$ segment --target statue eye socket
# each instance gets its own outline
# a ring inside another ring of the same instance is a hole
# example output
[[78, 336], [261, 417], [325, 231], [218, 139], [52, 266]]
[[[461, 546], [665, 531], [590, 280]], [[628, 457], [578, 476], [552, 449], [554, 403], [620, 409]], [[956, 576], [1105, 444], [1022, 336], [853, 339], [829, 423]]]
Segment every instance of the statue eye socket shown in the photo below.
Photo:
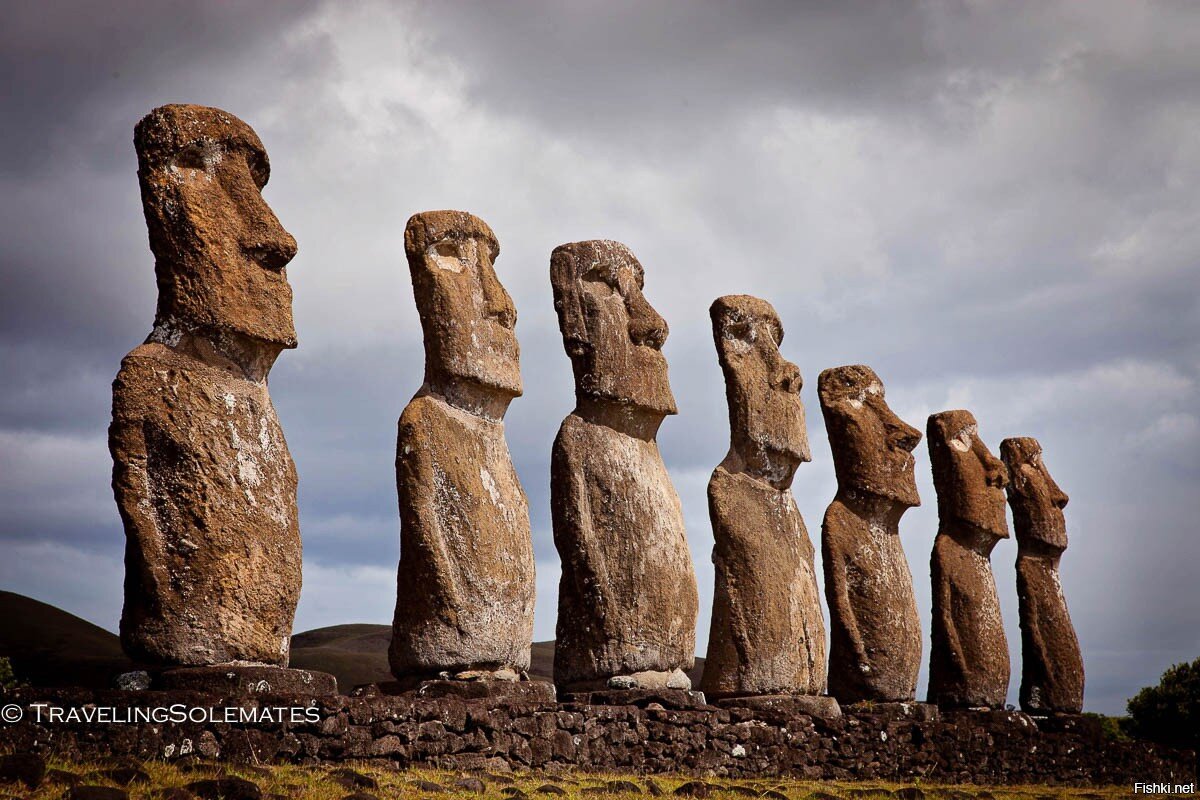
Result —
[[753, 326], [749, 323], [744, 321], [737, 321], [729, 324], [726, 329], [730, 336], [739, 339], [749, 341], [753, 340], [754, 336]]
[[204, 148], [199, 145], [191, 145], [177, 152], [172, 162], [173, 166], [178, 168], [205, 171], [207, 167]]
[[463, 255], [458, 242], [448, 239], [436, 243], [430, 247], [428, 253], [434, 265], [444, 270], [457, 273], [464, 271]]
[[619, 289], [619, 282], [617, 278], [616, 270], [610, 265], [604, 264], [596, 264], [589, 268], [585, 273], [583, 277], [587, 281], [603, 283], [615, 290]]

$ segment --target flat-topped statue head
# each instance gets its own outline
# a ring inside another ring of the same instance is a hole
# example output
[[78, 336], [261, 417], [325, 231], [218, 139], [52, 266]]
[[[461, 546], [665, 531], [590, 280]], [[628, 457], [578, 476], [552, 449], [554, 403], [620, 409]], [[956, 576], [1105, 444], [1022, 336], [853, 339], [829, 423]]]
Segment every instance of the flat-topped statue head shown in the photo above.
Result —
[[643, 296], [644, 270], [627, 246], [614, 241], [594, 240], [561, 245], [551, 253], [551, 278], [555, 304], [565, 348], [572, 361], [578, 401], [598, 400], [631, 408], [651, 416], [663, 416], [678, 413], [669, 383], [667, 365], [661, 350], [668, 334], [668, 325]]
[[900, 419], [886, 404], [882, 382], [873, 370], [862, 364], [825, 369], [818, 377], [818, 393], [830, 443], [839, 490], [883, 498], [904, 507], [921, 505], [915, 479], [915, 461], [912, 452], [921, 440], [920, 432]]
[[245, 122], [219, 109], [190, 105], [165, 105], [150, 112], [136, 126], [135, 137], [142, 201], [156, 267], [159, 296], [153, 341], [176, 346], [184, 336], [211, 340], [222, 353], [237, 352], [239, 360], [265, 361], [266, 370], [280, 350], [297, 346], [291, 306], [292, 294], [284, 269], [298, 251], [294, 238], [284, 229], [260, 193], [270, 176], [268, 157], [259, 138]]
[[1047, 470], [1042, 457], [1042, 448], [1038, 440], [1030, 437], [1017, 437], [1003, 440], [1000, 447], [1002, 458], [1007, 466], [1010, 480], [1007, 489], [1008, 499], [1013, 511], [1014, 527], [1019, 545], [1045, 548], [1060, 552], [1066, 549], [1068, 542], [1063, 510], [1070, 498], [1056, 483]]
[[780, 489], [789, 487], [798, 464], [811, 461], [804, 409], [799, 396], [803, 383], [798, 367], [783, 357], [780, 351], [784, 333], [781, 321], [773, 306], [765, 300], [746, 295], [731, 295], [718, 298], [710, 308], [715, 343], [725, 380], [731, 432], [731, 456], [727, 464], [768, 482]]
[[[456, 403], [456, 398], [472, 397], [465, 405], [490, 405], [502, 415], [510, 400], [522, 394], [518, 343], [515, 335], [516, 313], [512, 300], [496, 276], [493, 266], [499, 252], [498, 241], [489, 226], [479, 218], [463, 211], [431, 211], [412, 215], [405, 229], [405, 247], [424, 336], [426, 360], [425, 387]], [[489, 413], [487, 409], [473, 408], [480, 413]]]
[[927, 437], [937, 498], [939, 517], [941, 524], [992, 541], [1009, 537], [1004, 488], [1008, 482], [1008, 474], [1004, 464], [990, 452], [979, 436], [977, 421], [968, 410], [952, 410], [930, 415], [927, 425]]

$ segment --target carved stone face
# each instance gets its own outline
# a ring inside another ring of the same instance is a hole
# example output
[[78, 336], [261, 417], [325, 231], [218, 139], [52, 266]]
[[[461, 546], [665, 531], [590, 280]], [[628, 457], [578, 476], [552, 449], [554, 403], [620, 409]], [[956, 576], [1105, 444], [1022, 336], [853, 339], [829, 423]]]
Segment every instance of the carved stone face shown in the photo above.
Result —
[[1015, 533], [1019, 544], [1039, 543], [1060, 551], [1065, 549], [1068, 543], [1064, 513], [1069, 498], [1054, 481], [1043, 462], [1041, 445], [1034, 437], [1007, 438], [1001, 442], [1001, 454], [1009, 472], [1010, 480], [1007, 489], [1008, 499], [1013, 511]]
[[978, 425], [972, 414], [964, 410], [954, 410], [931, 415], [928, 420], [927, 433], [935, 487], [937, 491], [939, 517], [942, 523], [968, 527], [969, 531], [998, 539], [1009, 537], [1005, 504], [1004, 488], [1008, 482], [1008, 474], [1004, 464], [991, 453], [978, 435]]
[[661, 351], [668, 334], [667, 324], [643, 296], [644, 274], [642, 266], [625, 245], [613, 241], [595, 240], [562, 245], [554, 250], [551, 260], [551, 280], [564, 344], [573, 364], [578, 395], [627, 404], [662, 416], [678, 413], [668, 379], [667, 363]]
[[783, 488], [789, 485], [798, 464], [812, 460], [800, 396], [802, 381], [798, 367], [783, 357], [779, 349], [783, 339], [782, 323], [770, 303], [750, 295], [719, 297], [710, 308], [715, 343], [725, 378], [731, 429], [731, 446], [739, 455], [747, 471]]
[[462, 211], [434, 211], [413, 215], [405, 229], [405, 248], [424, 334], [426, 357], [426, 382], [434, 384], [450, 380], [466, 381], [512, 398], [522, 394], [518, 343], [514, 331], [517, 315], [511, 299], [497, 277], [492, 265], [499, 252], [498, 241], [488, 225], [477, 217]]
[[156, 264], [159, 298], [154, 339], [170, 344], [181, 334], [197, 332], [214, 338], [230, 334], [281, 348], [294, 348], [297, 344], [291, 309], [292, 294], [284, 269], [298, 251], [295, 240], [282, 226], [260, 193], [269, 178], [269, 164], [263, 145], [252, 129], [238, 118], [217, 109], [187, 105], [167, 105], [154, 110], [136, 125], [135, 136], [143, 207]]
[[883, 384], [870, 367], [854, 365], [828, 369], [819, 374], [818, 393], [829, 438], [839, 487], [891, 500], [905, 507], [914, 507], [920, 504], [915, 479], [915, 460], [912, 453], [921, 438], [920, 432], [900, 419], [885, 403]]

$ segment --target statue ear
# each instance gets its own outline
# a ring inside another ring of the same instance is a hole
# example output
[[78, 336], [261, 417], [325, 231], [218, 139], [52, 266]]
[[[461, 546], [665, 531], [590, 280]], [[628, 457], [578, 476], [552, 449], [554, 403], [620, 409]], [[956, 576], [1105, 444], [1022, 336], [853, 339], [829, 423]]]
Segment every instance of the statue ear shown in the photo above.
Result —
[[568, 356], [579, 356], [589, 348], [588, 337], [584, 320], [574, 256], [568, 245], [554, 249], [552, 255], [550, 269], [555, 308], [558, 316], [560, 329]]

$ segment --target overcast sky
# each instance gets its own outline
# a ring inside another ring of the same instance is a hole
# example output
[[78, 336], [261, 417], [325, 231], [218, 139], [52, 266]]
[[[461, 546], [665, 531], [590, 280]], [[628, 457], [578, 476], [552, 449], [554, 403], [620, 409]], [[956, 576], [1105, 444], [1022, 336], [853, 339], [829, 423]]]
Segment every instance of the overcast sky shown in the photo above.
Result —
[[[994, 453], [1005, 436], [1037, 436], [1055, 480], [1071, 495], [1063, 583], [1085, 654], [1088, 710], [1121, 713], [1126, 698], [1173, 663], [1200, 657], [1200, 202], [1200, 6], [1123, 2], [726, 3], [722, 2], [371, 3], [309, 2], [125, 3], [6, 2], [0, 14], [0, 275], [0, 587], [37, 597], [115, 631], [120, 612], [123, 535], [109, 486], [110, 383], [122, 357], [149, 333], [155, 302], [153, 268], [138, 196], [132, 127], [150, 108], [173, 101], [218, 106], [244, 118], [265, 141], [274, 171], [264, 195], [301, 247], [289, 269], [301, 348], [280, 356], [270, 389], [299, 471], [305, 581], [296, 630], [346, 622], [391, 622], [399, 541], [393, 467], [396, 418], [421, 381], [423, 352], [402, 243], [406, 218], [421, 209], [462, 208], [485, 218], [502, 242], [497, 272], [516, 302], [526, 393], [507, 414], [510, 449], [530, 500], [538, 568], [537, 639], [553, 637], [558, 565], [548, 522], [549, 453], [560, 419], [573, 408], [572, 374], [557, 329], [548, 276], [549, 252], [563, 242], [604, 237], [626, 242], [646, 267], [646, 295], [672, 326], [665, 349], [681, 414], [662, 425], [659, 444], [682, 500], [701, 588], [700, 653], [706, 644], [712, 577], [705, 483], [729, 444], [722, 384], [707, 309], [719, 294], [753, 293], [774, 303], [787, 329], [783, 352], [802, 368], [814, 460], [799, 470], [793, 489], [814, 540], [836, 484], [814, 389], [825, 367], [866, 362], [882, 376], [892, 408], [920, 429], [933, 411], [970, 408]], [[929, 552], [938, 525], [925, 443], [916, 452], [922, 504], [900, 525], [929, 641]], [[1014, 663], [1009, 702], [1015, 702], [1020, 672], [1012, 539], [992, 554]]]

